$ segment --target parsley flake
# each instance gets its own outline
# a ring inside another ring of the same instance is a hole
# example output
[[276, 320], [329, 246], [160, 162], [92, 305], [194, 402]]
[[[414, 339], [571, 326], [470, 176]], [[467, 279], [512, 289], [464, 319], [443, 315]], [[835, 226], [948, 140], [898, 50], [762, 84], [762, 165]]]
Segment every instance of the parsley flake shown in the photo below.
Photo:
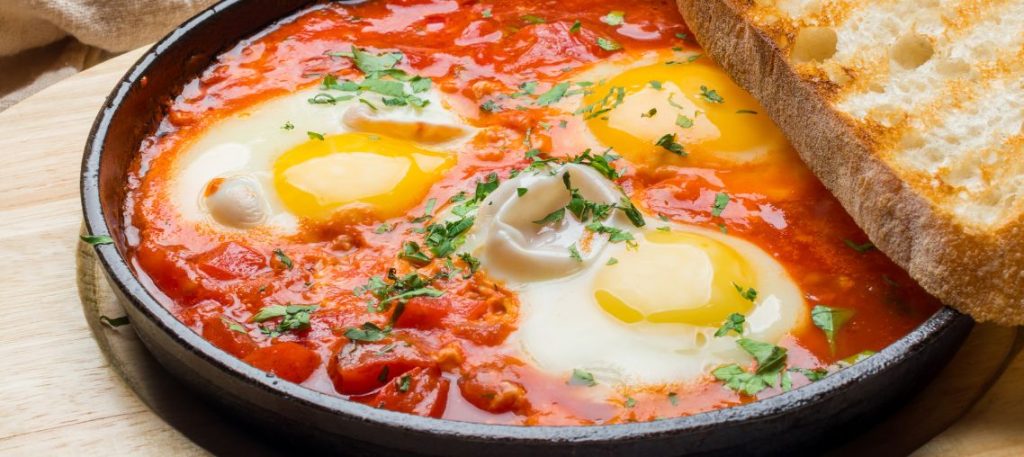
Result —
[[703, 100], [709, 103], [720, 104], [724, 103], [724, 99], [720, 96], [716, 90], [709, 89], [707, 86], [702, 85], [700, 88], [701, 91], [700, 96]]
[[291, 258], [284, 253], [282, 249], [278, 248], [273, 250], [273, 255], [289, 270], [293, 269], [293, 262]]
[[603, 16], [600, 20], [606, 24], [613, 26], [618, 26], [624, 24], [624, 19], [625, 13], [622, 11], [611, 11], [605, 16]]
[[730, 198], [728, 194], [723, 192], [720, 192], [715, 195], [715, 199], [711, 211], [712, 215], [719, 218], [728, 205], [730, 201]]
[[599, 47], [604, 50], [612, 52], [617, 51], [622, 49], [622, 45], [619, 43], [611, 39], [603, 37], [598, 37], [596, 41], [598, 46]]
[[745, 316], [738, 313], [733, 313], [728, 316], [726, 320], [713, 336], [718, 337], [722, 337], [727, 335], [731, 330], [739, 335], [743, 335], [743, 326], [745, 322]]
[[683, 145], [676, 141], [676, 134], [672, 133], [664, 135], [656, 141], [655, 145], [659, 146], [672, 153], [684, 157], [688, 155]]
[[592, 373], [584, 370], [578, 369], [573, 369], [571, 377], [567, 384], [572, 385], [580, 385], [590, 387], [596, 386], [597, 383]]
[[566, 82], [562, 82], [555, 85], [546, 92], [537, 98], [536, 103], [541, 106], [547, 106], [556, 103], [564, 97], [570, 86], [570, 83]]
[[93, 246], [113, 244], [114, 240], [110, 236], [106, 235], [81, 235], [80, 238], [83, 242]]
[[857, 252], [862, 254], [874, 250], [876, 247], [870, 241], [860, 244], [848, 239], [843, 239], [844, 244]]
[[834, 308], [822, 305], [816, 305], [811, 311], [812, 323], [825, 333], [828, 342], [833, 352], [835, 351], [835, 337], [838, 332], [853, 316], [854, 312], [848, 309]]

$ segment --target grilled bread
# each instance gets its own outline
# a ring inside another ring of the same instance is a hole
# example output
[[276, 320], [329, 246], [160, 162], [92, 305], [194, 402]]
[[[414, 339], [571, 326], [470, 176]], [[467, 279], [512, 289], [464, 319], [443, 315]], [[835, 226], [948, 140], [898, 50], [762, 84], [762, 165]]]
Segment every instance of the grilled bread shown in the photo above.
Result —
[[929, 293], [980, 321], [1024, 325], [1024, 27], [1024, 0], [882, 0], [869, 2], [848, 0], [677, 0], [681, 12], [704, 49], [761, 102], [811, 168], [882, 251], [907, 270]]

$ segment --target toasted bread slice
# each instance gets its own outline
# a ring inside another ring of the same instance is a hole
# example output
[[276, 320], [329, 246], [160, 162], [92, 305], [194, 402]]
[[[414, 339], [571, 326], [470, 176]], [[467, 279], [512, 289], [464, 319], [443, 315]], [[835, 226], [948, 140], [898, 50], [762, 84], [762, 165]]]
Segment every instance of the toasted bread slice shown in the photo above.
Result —
[[760, 101], [809, 166], [883, 252], [908, 271], [928, 292], [980, 321], [1024, 325], [1024, 58], [1024, 0], [883, 0], [870, 2], [847, 0], [678, 0], [679, 9], [704, 50]]

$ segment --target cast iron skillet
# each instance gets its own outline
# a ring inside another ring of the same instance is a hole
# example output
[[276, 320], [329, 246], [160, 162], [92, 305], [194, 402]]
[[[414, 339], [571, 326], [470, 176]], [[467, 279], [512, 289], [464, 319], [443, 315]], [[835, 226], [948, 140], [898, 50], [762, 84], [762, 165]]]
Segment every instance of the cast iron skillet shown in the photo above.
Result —
[[201, 73], [218, 53], [309, 4], [309, 0], [226, 0], [197, 15], [156, 44], [132, 67], [109, 96], [92, 129], [82, 163], [81, 190], [86, 225], [93, 235], [112, 235], [116, 244], [96, 247], [107, 276], [125, 305], [133, 326], [147, 347], [170, 372], [242, 420], [252, 423], [278, 439], [348, 454], [395, 454], [519, 456], [529, 453], [594, 456], [626, 453], [645, 456], [718, 453], [769, 454], [795, 450], [808, 453], [848, 436], [916, 391], [946, 363], [965, 338], [974, 321], [950, 308], [943, 308], [913, 332], [867, 360], [810, 385], [756, 403], [674, 419], [618, 425], [574, 427], [525, 427], [476, 424], [426, 418], [377, 409], [304, 388], [253, 368], [205, 341], [162, 307], [124, 259], [126, 237], [122, 209], [125, 197], [128, 165], [162, 113], [161, 103], [178, 94], [183, 83]]

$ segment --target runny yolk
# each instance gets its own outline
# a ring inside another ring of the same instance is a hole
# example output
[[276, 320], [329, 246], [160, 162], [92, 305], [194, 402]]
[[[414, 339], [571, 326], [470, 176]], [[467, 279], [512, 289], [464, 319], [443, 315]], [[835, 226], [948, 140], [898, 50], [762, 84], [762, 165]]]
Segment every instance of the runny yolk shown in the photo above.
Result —
[[616, 255], [617, 263], [602, 267], [595, 280], [594, 296], [598, 305], [615, 318], [628, 324], [644, 321], [655, 323], [682, 323], [700, 326], [718, 326], [732, 313], [748, 313], [754, 304], [736, 289], [741, 287], [745, 291], [756, 284], [756, 275], [745, 259], [732, 248], [720, 242], [698, 234], [677, 232], [665, 233], [647, 233], [638, 249], [625, 251]]
[[401, 215], [420, 203], [430, 188], [456, 160], [451, 154], [422, 149], [415, 143], [380, 135], [361, 133], [346, 133], [308, 141], [284, 153], [273, 165], [273, 179], [275, 188], [285, 207], [298, 216], [312, 218], [326, 218], [338, 210], [356, 207], [366, 207], [379, 218], [389, 218]]
[[588, 127], [597, 140], [631, 161], [653, 165], [665, 164], [682, 164], [682, 157], [657, 144], [659, 140], [668, 135], [684, 147], [690, 163], [735, 165], [760, 162], [776, 151], [790, 151], [784, 136], [763, 111], [759, 103], [732, 81], [725, 72], [705, 59], [688, 62], [684, 60], [679, 62], [654, 64], [625, 71], [605, 82], [593, 86], [583, 102]]

